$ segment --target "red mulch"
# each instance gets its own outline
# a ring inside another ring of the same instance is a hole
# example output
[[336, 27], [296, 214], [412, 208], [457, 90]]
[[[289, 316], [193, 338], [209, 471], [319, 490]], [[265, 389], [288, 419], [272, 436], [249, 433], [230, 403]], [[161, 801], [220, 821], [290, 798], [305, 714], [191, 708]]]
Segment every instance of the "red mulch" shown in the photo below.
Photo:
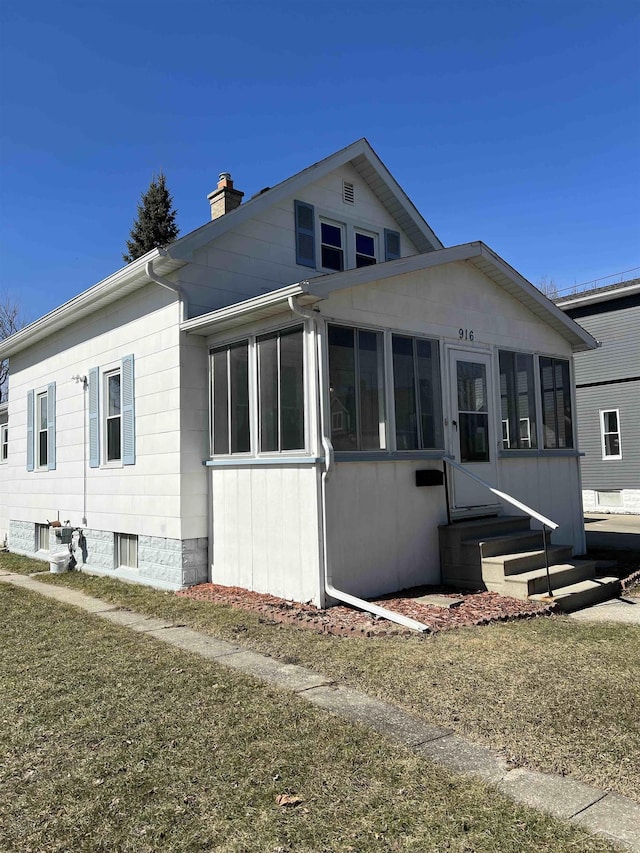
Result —
[[[209, 583], [205, 583], [175, 593], [178, 595], [252, 611], [271, 622], [293, 624], [299, 627], [336, 635], [368, 636], [410, 635], [414, 633], [395, 623], [343, 605], [321, 610], [312, 605], [289, 601], [270, 595], [253, 592], [237, 587], [227, 587]], [[553, 611], [553, 606], [510, 598], [491, 592], [455, 593], [432, 587], [418, 587], [372, 601], [385, 608], [410, 617], [429, 626], [429, 634], [455, 628], [546, 615]], [[462, 604], [449, 608], [444, 608], [417, 602], [415, 598], [434, 592], [455, 599], [462, 599]]]

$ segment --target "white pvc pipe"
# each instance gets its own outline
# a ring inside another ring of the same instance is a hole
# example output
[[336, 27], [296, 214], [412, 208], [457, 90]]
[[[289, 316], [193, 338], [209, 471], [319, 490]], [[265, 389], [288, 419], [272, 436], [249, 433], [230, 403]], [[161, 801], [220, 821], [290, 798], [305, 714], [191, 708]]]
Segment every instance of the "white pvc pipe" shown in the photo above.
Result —
[[318, 408], [320, 416], [321, 439], [325, 455], [325, 466], [321, 476], [321, 513], [324, 593], [337, 600], [415, 631], [423, 633], [430, 630], [429, 626], [337, 589], [331, 581], [327, 542], [326, 480], [333, 466], [334, 450], [326, 429], [327, 422], [326, 409], [325, 380], [322, 338], [317, 325], [315, 315], [298, 306], [294, 296], [289, 296], [288, 303], [293, 312], [312, 321], [312, 332], [316, 339], [317, 346], [315, 354], [317, 365], [316, 381], [319, 400]]

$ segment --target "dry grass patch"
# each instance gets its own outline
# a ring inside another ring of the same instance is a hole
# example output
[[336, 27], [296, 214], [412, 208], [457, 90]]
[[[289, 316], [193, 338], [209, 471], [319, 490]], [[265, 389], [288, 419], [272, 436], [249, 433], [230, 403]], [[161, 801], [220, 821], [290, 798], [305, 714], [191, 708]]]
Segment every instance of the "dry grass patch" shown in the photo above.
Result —
[[640, 785], [640, 727], [637, 710], [640, 705], [640, 682], [632, 675], [640, 670], [640, 628], [625, 625], [578, 623], [564, 616], [464, 629], [430, 637], [344, 638], [316, 634], [289, 626], [271, 624], [251, 613], [213, 604], [198, 602], [109, 579], [75, 574], [42, 576], [42, 580], [71, 586], [143, 613], [173, 620], [289, 662], [303, 664], [335, 680], [394, 703], [427, 720], [449, 728], [473, 740], [506, 752], [514, 763], [574, 777], [639, 799]]
[[512, 804], [484, 785], [452, 776], [359, 726], [344, 723], [289, 694], [272, 690], [236, 673], [29, 592], [4, 585], [0, 588], [0, 674], [3, 702], [1, 730], [0, 831], [5, 851], [119, 850], [146, 853], [159, 850], [251, 852], [386, 851], [455, 851], [539, 853], [613, 851], [611, 846], [561, 822]]

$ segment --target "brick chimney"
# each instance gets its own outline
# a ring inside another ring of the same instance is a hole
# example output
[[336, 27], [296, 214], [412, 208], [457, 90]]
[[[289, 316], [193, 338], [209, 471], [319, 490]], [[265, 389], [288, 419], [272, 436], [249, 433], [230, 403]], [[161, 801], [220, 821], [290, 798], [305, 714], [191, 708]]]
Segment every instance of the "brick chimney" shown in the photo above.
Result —
[[217, 189], [208, 195], [208, 199], [211, 207], [211, 219], [214, 220], [237, 208], [241, 203], [244, 193], [234, 189], [230, 173], [224, 172], [219, 175]]

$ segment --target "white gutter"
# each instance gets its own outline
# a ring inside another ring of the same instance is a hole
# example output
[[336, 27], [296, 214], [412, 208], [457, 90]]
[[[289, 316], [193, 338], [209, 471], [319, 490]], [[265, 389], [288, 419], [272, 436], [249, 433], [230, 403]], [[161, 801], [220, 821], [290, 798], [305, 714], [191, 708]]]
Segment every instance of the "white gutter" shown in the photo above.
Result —
[[337, 589], [332, 582], [327, 543], [327, 522], [326, 481], [333, 466], [334, 458], [334, 449], [327, 431], [327, 418], [325, 392], [325, 378], [322, 339], [322, 335], [318, 327], [315, 314], [302, 308], [297, 304], [295, 296], [291, 295], [287, 300], [292, 312], [306, 319], [311, 320], [313, 333], [318, 344], [315, 354], [317, 366], [316, 376], [320, 415], [321, 439], [325, 455], [325, 468], [321, 475], [321, 512], [323, 571], [323, 599], [326, 595], [359, 609], [422, 633], [430, 630], [429, 626]]
[[[182, 287], [155, 273], [153, 266], [153, 258], [145, 263], [145, 273], [150, 280], [158, 285], [171, 291], [179, 296], [180, 302], [181, 315], [180, 322], [188, 318], [188, 298], [186, 292]], [[171, 258], [170, 252], [160, 249], [159, 252], [161, 257], [166, 257]]]

